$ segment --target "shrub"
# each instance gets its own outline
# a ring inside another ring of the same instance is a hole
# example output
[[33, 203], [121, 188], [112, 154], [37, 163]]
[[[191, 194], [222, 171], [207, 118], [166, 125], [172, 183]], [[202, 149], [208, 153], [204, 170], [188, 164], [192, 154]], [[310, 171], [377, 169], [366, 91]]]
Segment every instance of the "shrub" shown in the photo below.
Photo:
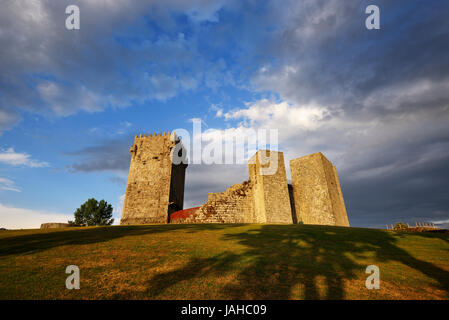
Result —
[[77, 209], [74, 214], [75, 218], [75, 221], [69, 221], [69, 224], [80, 225], [94, 226], [103, 225], [111, 225], [113, 222], [112, 215], [113, 209], [111, 205], [104, 200], [98, 201], [93, 198], [89, 199]]

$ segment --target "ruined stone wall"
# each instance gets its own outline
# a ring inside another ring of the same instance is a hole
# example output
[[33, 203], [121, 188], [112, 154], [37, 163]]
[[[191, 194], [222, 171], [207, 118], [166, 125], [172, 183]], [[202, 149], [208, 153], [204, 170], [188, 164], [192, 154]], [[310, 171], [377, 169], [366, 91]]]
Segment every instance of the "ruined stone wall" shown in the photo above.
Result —
[[305, 224], [336, 225], [341, 226], [349, 226], [347, 215], [338, 179], [335, 168], [330, 161], [326, 159], [323, 154], [319, 152], [307, 156], [291, 160], [290, 165], [292, 177], [293, 194], [296, 212], [297, 221], [301, 221]]
[[282, 152], [266, 150], [259, 150], [249, 161], [249, 171], [250, 179], [254, 184], [255, 214], [255, 223], [293, 223], [292, 214], [284, 161], [284, 157]]
[[208, 201], [192, 214], [186, 218], [177, 219], [172, 221], [172, 223], [254, 223], [254, 210], [253, 185], [250, 181], [246, 181], [241, 184], [233, 185], [224, 192], [220, 193], [209, 193], [208, 197]]
[[[134, 224], [167, 223], [168, 219], [169, 206], [182, 209], [182, 203], [184, 188], [184, 181], [185, 165], [180, 165], [180, 167], [174, 169], [172, 163], [170, 155], [172, 148], [178, 143], [165, 134], [152, 135], [135, 137], [134, 144], [130, 147], [131, 160], [122, 215], [121, 224]], [[172, 173], [175, 173], [175, 177], [172, 177]]]
[[42, 225], [41, 223], [40, 229], [58, 228], [66, 228], [71, 227], [71, 225], [67, 223], [43, 223]]
[[248, 166], [250, 180], [232, 186], [222, 193], [209, 193], [208, 197], [208, 201], [192, 214], [185, 218], [179, 218], [171, 222], [176, 223], [292, 223], [292, 214], [283, 156], [282, 152], [260, 150], [250, 160]]

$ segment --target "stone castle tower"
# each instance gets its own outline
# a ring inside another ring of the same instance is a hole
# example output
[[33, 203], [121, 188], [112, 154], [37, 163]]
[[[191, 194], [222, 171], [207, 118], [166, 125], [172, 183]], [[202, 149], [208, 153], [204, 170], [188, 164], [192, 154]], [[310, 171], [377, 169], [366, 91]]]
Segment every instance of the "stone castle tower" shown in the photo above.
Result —
[[135, 137], [134, 142], [130, 149], [131, 159], [123, 209], [121, 223], [122, 225], [137, 224], [168, 223], [169, 215], [173, 212], [183, 209], [185, 177], [185, 172], [187, 165], [182, 163], [177, 165], [173, 164], [171, 158], [171, 153], [176, 150], [180, 150], [181, 142], [173, 133], [164, 134], [156, 134], [145, 136], [140, 135]]
[[336, 167], [320, 152], [291, 160], [290, 163], [294, 203], [294, 209], [296, 217], [298, 223], [325, 225], [349, 226], [349, 223], [337, 173]]
[[[292, 218], [286, 173], [284, 162], [284, 157], [282, 152], [266, 150], [260, 150], [249, 160], [248, 167], [250, 180], [253, 184], [254, 210], [256, 223], [292, 223]], [[273, 169], [273, 173], [269, 171]]]

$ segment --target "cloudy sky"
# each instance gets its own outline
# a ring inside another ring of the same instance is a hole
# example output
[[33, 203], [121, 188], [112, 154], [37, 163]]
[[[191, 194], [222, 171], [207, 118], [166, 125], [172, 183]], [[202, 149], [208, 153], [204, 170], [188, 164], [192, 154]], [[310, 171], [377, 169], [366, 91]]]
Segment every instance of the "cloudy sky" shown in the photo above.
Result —
[[[129, 149], [135, 134], [164, 131], [180, 128], [192, 131], [192, 119], [201, 119], [204, 130], [222, 133], [264, 128], [279, 130], [279, 147], [287, 160], [320, 151], [337, 166], [351, 226], [380, 227], [397, 222], [432, 221], [444, 226], [449, 224], [449, 53], [449, 4], [447, 0], [418, 1], [408, 0], [388, 1], [294, 0], [290, 1], [200, 0], [131, 1], [125, 0], [0, 0], [0, 228], [35, 228], [44, 222], [68, 220], [79, 205], [90, 197], [107, 200], [115, 207], [115, 219], [119, 221], [130, 158]], [[207, 199], [207, 193], [220, 191], [247, 178], [247, 165], [204, 165], [191, 165], [187, 168], [185, 203], [187, 207], [199, 205]], [[370, 3], [380, 7], [380, 30], [367, 30], [365, 9]], [[72, 3], [80, 8], [80, 30], [67, 30], [65, 8]]]

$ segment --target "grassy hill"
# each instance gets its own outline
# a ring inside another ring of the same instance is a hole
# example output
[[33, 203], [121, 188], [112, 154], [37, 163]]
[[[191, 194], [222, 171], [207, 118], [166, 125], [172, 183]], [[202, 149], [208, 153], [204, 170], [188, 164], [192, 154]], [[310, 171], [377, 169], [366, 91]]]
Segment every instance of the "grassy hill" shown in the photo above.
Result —
[[[125, 226], [36, 230], [0, 231], [0, 299], [219, 299], [449, 299], [449, 234], [405, 233], [371, 229], [294, 225], [147, 225], [143, 226]], [[81, 290], [65, 289], [65, 267], [73, 264], [81, 269]], [[365, 288], [366, 267], [373, 264], [380, 268], [380, 290], [369, 290]]]

